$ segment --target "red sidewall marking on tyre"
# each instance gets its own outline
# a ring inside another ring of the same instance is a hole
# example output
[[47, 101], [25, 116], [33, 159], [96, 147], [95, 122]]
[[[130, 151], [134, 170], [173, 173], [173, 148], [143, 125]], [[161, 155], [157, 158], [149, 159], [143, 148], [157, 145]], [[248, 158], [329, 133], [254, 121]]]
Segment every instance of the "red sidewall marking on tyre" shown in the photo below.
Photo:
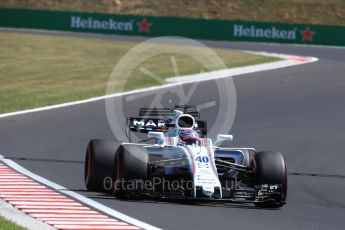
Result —
[[58, 229], [141, 229], [135, 226], [108, 216], [92, 209], [62, 194], [39, 183], [26, 176], [21, 174], [2, 163], [0, 163], [0, 200], [1, 198], [26, 214], [38, 219]]

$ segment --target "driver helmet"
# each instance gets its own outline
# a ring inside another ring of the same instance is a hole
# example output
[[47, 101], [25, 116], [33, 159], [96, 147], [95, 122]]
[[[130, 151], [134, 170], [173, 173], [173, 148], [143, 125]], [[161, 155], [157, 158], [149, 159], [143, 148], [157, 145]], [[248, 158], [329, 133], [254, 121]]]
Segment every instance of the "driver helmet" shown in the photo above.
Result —
[[180, 131], [179, 136], [180, 138], [185, 144], [190, 145], [196, 144], [200, 139], [200, 138], [198, 134], [195, 130], [191, 129], [185, 129]]

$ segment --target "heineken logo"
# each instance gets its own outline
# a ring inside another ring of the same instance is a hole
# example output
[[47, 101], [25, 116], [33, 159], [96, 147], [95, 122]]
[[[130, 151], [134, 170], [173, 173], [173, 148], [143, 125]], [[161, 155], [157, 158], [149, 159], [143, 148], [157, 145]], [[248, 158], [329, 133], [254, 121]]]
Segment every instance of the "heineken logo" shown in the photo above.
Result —
[[309, 40], [307, 41], [312, 41], [313, 39], [313, 37], [315, 33], [316, 32], [312, 31], [308, 26], [305, 30], [301, 31], [300, 31], [302, 36], [302, 40], [304, 41]]
[[105, 20], [101, 20], [95, 19], [91, 17], [83, 18], [79, 16], [71, 16], [71, 25], [70, 23], [71, 28], [95, 29], [101, 30], [105, 30], [126, 31], [133, 31], [133, 20], [127, 21], [116, 21], [111, 18]]
[[152, 24], [152, 23], [149, 22], [144, 18], [141, 22], [137, 23], [139, 30], [139, 32], [146, 32], [146, 33], [150, 32], [150, 28]]
[[70, 27], [72, 28], [89, 29], [102, 30], [125, 31], [131, 32], [136, 30], [139, 32], [149, 33], [152, 25], [149, 21], [145, 18], [140, 21], [136, 23], [132, 20], [125, 21], [115, 20], [113, 18], [103, 19], [104, 20], [97, 19], [90, 17], [71, 16]]
[[[262, 28], [254, 25], [249, 26], [245, 26], [240, 24], [235, 24], [233, 27], [233, 36], [235, 37], [256, 38], [277, 39], [284, 40], [297, 40], [299, 34], [297, 29], [296, 28], [289, 30], [280, 29], [274, 26]], [[305, 30], [301, 31], [299, 31], [302, 36], [302, 41], [312, 41], [315, 33], [316, 32], [312, 31], [308, 26]]]
[[280, 30], [273, 26], [268, 28], [259, 28], [253, 25], [248, 27], [246, 27], [242, 25], [235, 24], [233, 30], [233, 36], [238, 37], [244, 37], [263, 38], [280, 39], [291, 40], [295, 40], [296, 38], [296, 30]]

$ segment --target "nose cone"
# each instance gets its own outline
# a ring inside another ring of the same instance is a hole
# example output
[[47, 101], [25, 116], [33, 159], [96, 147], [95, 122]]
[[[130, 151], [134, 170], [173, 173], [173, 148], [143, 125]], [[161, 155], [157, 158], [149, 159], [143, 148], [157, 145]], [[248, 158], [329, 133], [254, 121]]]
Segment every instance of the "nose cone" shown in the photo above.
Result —
[[208, 197], [211, 197], [214, 193], [214, 187], [212, 186], [203, 186], [202, 189], [203, 194]]

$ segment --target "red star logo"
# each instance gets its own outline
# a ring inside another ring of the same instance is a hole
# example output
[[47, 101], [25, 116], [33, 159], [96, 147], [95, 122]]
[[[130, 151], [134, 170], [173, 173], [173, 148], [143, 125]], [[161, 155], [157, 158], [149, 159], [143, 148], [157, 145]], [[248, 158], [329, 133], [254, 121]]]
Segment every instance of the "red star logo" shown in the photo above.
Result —
[[152, 24], [147, 21], [145, 17], [141, 22], [137, 23], [139, 28], [139, 32], [146, 32], [148, 33]]
[[312, 41], [313, 39], [313, 35], [314, 37], [315, 32], [313, 32], [309, 27], [305, 27], [307, 28], [303, 31], [301, 31], [302, 37], [303, 35], [302, 40], [304, 41], [309, 40], [307, 41]]

